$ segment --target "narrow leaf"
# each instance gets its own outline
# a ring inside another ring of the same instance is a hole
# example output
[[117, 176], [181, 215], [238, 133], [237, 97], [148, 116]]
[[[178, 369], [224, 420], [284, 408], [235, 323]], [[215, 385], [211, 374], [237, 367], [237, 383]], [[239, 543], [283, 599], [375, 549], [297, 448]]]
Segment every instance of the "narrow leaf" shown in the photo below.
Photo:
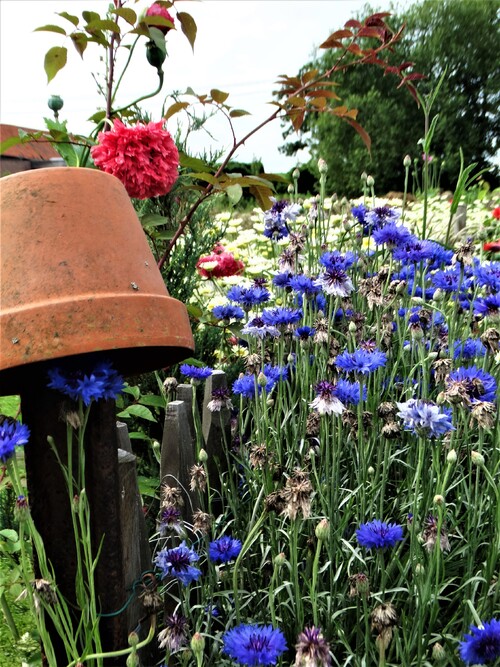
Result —
[[319, 48], [325, 49], [330, 48], [343, 48], [343, 43], [333, 38], [329, 38], [326, 40], [321, 44], [320, 44]]
[[158, 226], [170, 223], [169, 222], [169, 219], [163, 216], [156, 214], [146, 214], [141, 216], [140, 220], [142, 225], [146, 228]]
[[229, 116], [233, 118], [248, 115], [250, 115], [250, 112], [240, 109], [234, 109], [229, 112]]
[[305, 72], [302, 76], [302, 83], [306, 83], [314, 79], [318, 74], [318, 69], [313, 69]]
[[180, 152], [179, 157], [180, 166], [192, 169], [198, 171], [206, 172], [210, 167], [201, 159], [189, 156], [187, 154]]
[[167, 120], [172, 116], [180, 111], [189, 107], [191, 105], [187, 102], [183, 102], [177, 101], [170, 106], [164, 115], [164, 119]]
[[190, 14], [184, 12], [180, 12], [176, 15], [181, 25], [181, 29], [187, 38], [194, 52], [194, 46], [196, 38], [197, 30], [197, 26], [195, 21]]
[[67, 35], [66, 31], [61, 27], [60, 26], [49, 24], [51, 25], [46, 25], [39, 27], [34, 30], [35, 32], [40, 31], [47, 31], [56, 33], [61, 34], [65, 36]]
[[360, 124], [356, 121], [350, 118], [346, 117], [345, 119], [358, 133], [361, 137], [366, 146], [368, 151], [371, 152], [371, 139], [369, 135]]
[[47, 75], [48, 83], [52, 80], [61, 69], [66, 65], [67, 59], [67, 49], [64, 47], [53, 47], [45, 54], [44, 64], [44, 68]]

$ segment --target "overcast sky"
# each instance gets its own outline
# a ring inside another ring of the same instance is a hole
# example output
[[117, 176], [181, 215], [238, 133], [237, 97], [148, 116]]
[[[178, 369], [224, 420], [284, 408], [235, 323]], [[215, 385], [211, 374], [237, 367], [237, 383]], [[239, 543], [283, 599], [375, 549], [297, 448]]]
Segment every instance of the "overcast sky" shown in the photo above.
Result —
[[[236, 137], [241, 138], [275, 109], [269, 105], [277, 76], [282, 74], [295, 75], [300, 67], [312, 57], [316, 47], [364, 6], [364, 0], [206, 0], [176, 2], [177, 11], [188, 11], [199, 25], [194, 54], [181, 30], [168, 34], [168, 58], [165, 64], [165, 83], [162, 93], [142, 106], [159, 121], [163, 101], [170, 91], [183, 91], [189, 86], [198, 94], [217, 88], [230, 93], [227, 104], [252, 112], [252, 116], [235, 120]], [[102, 103], [96, 92], [96, 86], [91, 73], [105, 71], [97, 56], [102, 50], [91, 44], [82, 61], [67, 38], [54, 33], [32, 32], [36, 27], [56, 23], [69, 31], [71, 24], [57, 16], [57, 12], [66, 11], [80, 17], [83, 10], [92, 10], [104, 15], [109, 4], [108, 0], [0, 0], [0, 121], [5, 123], [43, 130], [43, 117], [51, 114], [47, 107], [47, 99], [52, 94], [59, 94], [65, 101], [59, 118], [68, 120], [68, 128], [75, 133], [86, 133], [93, 127], [85, 121]], [[236, 157], [244, 162], [262, 158], [266, 171], [285, 171], [295, 166], [297, 160], [280, 155], [277, 148], [282, 141], [279, 121], [275, 121], [250, 140]], [[155, 89], [157, 80], [155, 70], [146, 63], [142, 43], [135, 53], [134, 66], [125, 77], [117, 103], [124, 104]], [[223, 119], [210, 125], [215, 141], [203, 132], [194, 135], [190, 145], [193, 154], [212, 147], [227, 149], [231, 142], [230, 129]], [[65, 45], [69, 48], [68, 64], [48, 86], [43, 66], [44, 55], [50, 47]], [[152, 2], [128, 2], [138, 13]], [[389, 0], [380, 0], [371, 4], [387, 8]], [[174, 133], [177, 120], [171, 119], [167, 127]], [[306, 154], [298, 158], [305, 162]]]

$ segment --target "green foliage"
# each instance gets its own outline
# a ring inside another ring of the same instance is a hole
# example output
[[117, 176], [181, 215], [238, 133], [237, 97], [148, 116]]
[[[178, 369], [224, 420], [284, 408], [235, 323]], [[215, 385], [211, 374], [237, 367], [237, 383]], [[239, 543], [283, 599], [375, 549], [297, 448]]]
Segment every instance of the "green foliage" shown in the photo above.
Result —
[[[466, 163], [477, 162], [478, 169], [489, 167], [491, 173], [488, 180], [498, 179], [498, 171], [491, 163], [498, 148], [498, 133], [500, 122], [500, 66], [496, 55], [500, 35], [499, 0], [479, 3], [473, 0], [423, 0], [404, 9], [396, 9], [390, 21], [392, 26], [407, 25], [400, 42], [394, 45], [393, 62], [414, 63], [414, 68], [428, 77], [414, 85], [423, 97], [435, 88], [442, 74], [447, 71], [433, 109], [433, 114], [439, 114], [432, 144], [432, 154], [441, 162], [443, 187], [449, 188], [455, 185], [460, 169], [460, 146]], [[336, 91], [346, 106], [360, 108], [358, 119], [372, 139], [371, 154], [367, 152], [359, 136], [327, 114], [310, 115], [305, 122], [301, 142], [311, 147], [312, 163], [322, 156], [328, 163], [327, 188], [351, 196], [358, 191], [360, 174], [364, 171], [374, 176], [378, 192], [403, 189], [401, 166], [405, 154], [421, 156], [416, 144], [424, 134], [424, 119], [413, 98], [400, 89], [391, 74], [384, 76], [374, 67], [347, 68], [339, 79]], [[331, 66], [334, 54], [327, 52], [304, 69], [314, 66], [324, 71]], [[296, 142], [289, 147], [292, 154], [301, 144]]]

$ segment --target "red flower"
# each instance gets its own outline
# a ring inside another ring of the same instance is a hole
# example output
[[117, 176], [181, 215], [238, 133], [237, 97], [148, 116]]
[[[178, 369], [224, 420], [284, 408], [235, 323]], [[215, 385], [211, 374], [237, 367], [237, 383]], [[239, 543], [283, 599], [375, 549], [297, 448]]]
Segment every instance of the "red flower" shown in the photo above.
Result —
[[[174, 19], [167, 9], [163, 6], [158, 3], [153, 3], [148, 9], [145, 16], [154, 16], [161, 17], [169, 21], [174, 25]], [[160, 30], [163, 34], [167, 34], [167, 33], [171, 28], [167, 26], [163, 25], [155, 25], [154, 27]]]
[[500, 219], [500, 206], [498, 206], [494, 208], [492, 212], [493, 218], [498, 219]]
[[500, 238], [499, 240], [483, 244], [483, 250], [486, 252], [500, 252]]
[[214, 248], [212, 254], [206, 256], [200, 257], [196, 265], [199, 274], [204, 277], [209, 278], [215, 278], [228, 277], [241, 274], [244, 270], [244, 265], [240, 260], [236, 260], [232, 254], [226, 251], [221, 244], [217, 244]]
[[111, 131], [98, 133], [98, 145], [91, 147], [91, 155], [98, 168], [117, 177], [124, 185], [130, 197], [141, 199], [164, 195], [171, 190], [178, 176], [179, 153], [169, 132], [163, 128], [163, 121], [144, 124], [138, 123], [133, 127], [127, 127], [117, 118]]

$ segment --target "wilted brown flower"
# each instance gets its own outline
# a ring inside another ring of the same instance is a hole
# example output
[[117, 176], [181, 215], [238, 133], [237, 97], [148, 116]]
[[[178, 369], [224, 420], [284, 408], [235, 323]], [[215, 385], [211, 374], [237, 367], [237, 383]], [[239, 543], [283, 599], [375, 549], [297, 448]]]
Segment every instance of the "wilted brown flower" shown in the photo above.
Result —
[[373, 310], [374, 306], [380, 306], [384, 305], [384, 299], [382, 291], [383, 284], [383, 280], [381, 280], [377, 274], [375, 276], [363, 279], [359, 281], [359, 290], [366, 298], [369, 310]]
[[176, 651], [184, 645], [186, 645], [188, 636], [188, 619], [179, 614], [174, 613], [165, 618], [165, 627], [158, 635], [159, 649], [167, 649], [171, 652]]
[[366, 574], [362, 573], [358, 573], [349, 577], [349, 581], [350, 585], [349, 595], [351, 598], [356, 597], [364, 597], [368, 598], [370, 594], [370, 585], [369, 580]]
[[471, 425], [475, 422], [482, 428], [490, 429], [494, 428], [496, 416], [496, 407], [494, 403], [486, 401], [477, 401], [471, 405], [471, 420], [470, 418]]
[[381, 433], [385, 437], [389, 440], [398, 438], [401, 432], [401, 428], [400, 424], [394, 421], [388, 421], [382, 426]]
[[458, 262], [462, 264], [472, 266], [473, 262], [474, 250], [473, 240], [469, 238], [469, 239], [458, 248], [452, 259], [452, 264]]
[[311, 504], [313, 489], [307, 472], [299, 469], [293, 472], [292, 476], [287, 479], [284, 492], [284, 497], [286, 505], [282, 513], [292, 520], [294, 520], [299, 512], [302, 514], [303, 518], [308, 518], [310, 514]]
[[286, 505], [286, 501], [284, 495], [281, 491], [275, 491], [267, 495], [265, 499], [265, 508], [267, 512], [274, 512], [277, 514], [281, 514], [284, 510]]
[[260, 355], [256, 353], [252, 353], [247, 356], [245, 360], [245, 366], [248, 372], [252, 373], [259, 369], [260, 369], [261, 359]]
[[181, 508], [184, 504], [184, 502], [181, 489], [178, 487], [173, 487], [167, 484], [169, 483], [164, 483], [161, 488], [161, 505], [175, 505]]
[[272, 456], [268, 449], [266, 443], [258, 444], [250, 446], [249, 457], [250, 463], [253, 468], [262, 469], [269, 466], [272, 460]]
[[448, 375], [452, 367], [452, 360], [448, 358], [444, 358], [442, 359], [437, 359], [433, 362], [432, 367], [434, 371], [435, 375], [435, 379], [437, 383], [443, 382]]
[[377, 409], [377, 414], [383, 419], [387, 419], [391, 422], [396, 414], [397, 410], [397, 406], [391, 402], [386, 401], [381, 403], [380, 403]]
[[319, 435], [321, 416], [318, 412], [315, 411], [308, 414], [306, 425], [306, 434], [309, 436], [315, 436]]
[[296, 650], [296, 657], [293, 667], [330, 667], [332, 663], [328, 643], [326, 642], [320, 629], [315, 627], [306, 628], [299, 635], [297, 639]]
[[376, 641], [377, 645], [385, 650], [388, 646], [392, 638], [392, 629], [396, 624], [398, 619], [396, 611], [394, 607], [391, 603], [386, 603], [377, 606], [370, 614], [371, 624], [371, 629], [377, 633]]
[[35, 610], [39, 612], [42, 606], [42, 602], [48, 605], [53, 606], [57, 604], [57, 597], [54, 588], [50, 582], [42, 578], [36, 579], [32, 582], [33, 592], [33, 598], [35, 606]]
[[328, 341], [328, 321], [325, 317], [317, 317], [313, 325], [315, 332], [313, 339], [314, 344], [326, 344]]
[[174, 394], [177, 388], [178, 384], [177, 379], [174, 377], [168, 377], [164, 380], [163, 385], [164, 387], [168, 394], [169, 393]]
[[[424, 522], [424, 529], [422, 533], [422, 537], [423, 543], [427, 551], [432, 551], [437, 543], [438, 535], [438, 521], [436, 517], [432, 515], [429, 515]], [[440, 531], [440, 547], [441, 551], [448, 552], [451, 548], [445, 524], [443, 521]]]
[[201, 510], [196, 510], [193, 514], [193, 530], [199, 532], [203, 534], [207, 534], [210, 532], [213, 518], [210, 514], [206, 513]]
[[204, 492], [206, 488], [207, 480], [207, 476], [206, 471], [203, 465], [196, 464], [191, 467], [190, 472], [190, 487], [191, 491], [197, 491]]
[[500, 331], [495, 328], [491, 327], [484, 331], [484, 333], [480, 337], [481, 342], [485, 345], [489, 352], [495, 354], [499, 351], [500, 337]]

